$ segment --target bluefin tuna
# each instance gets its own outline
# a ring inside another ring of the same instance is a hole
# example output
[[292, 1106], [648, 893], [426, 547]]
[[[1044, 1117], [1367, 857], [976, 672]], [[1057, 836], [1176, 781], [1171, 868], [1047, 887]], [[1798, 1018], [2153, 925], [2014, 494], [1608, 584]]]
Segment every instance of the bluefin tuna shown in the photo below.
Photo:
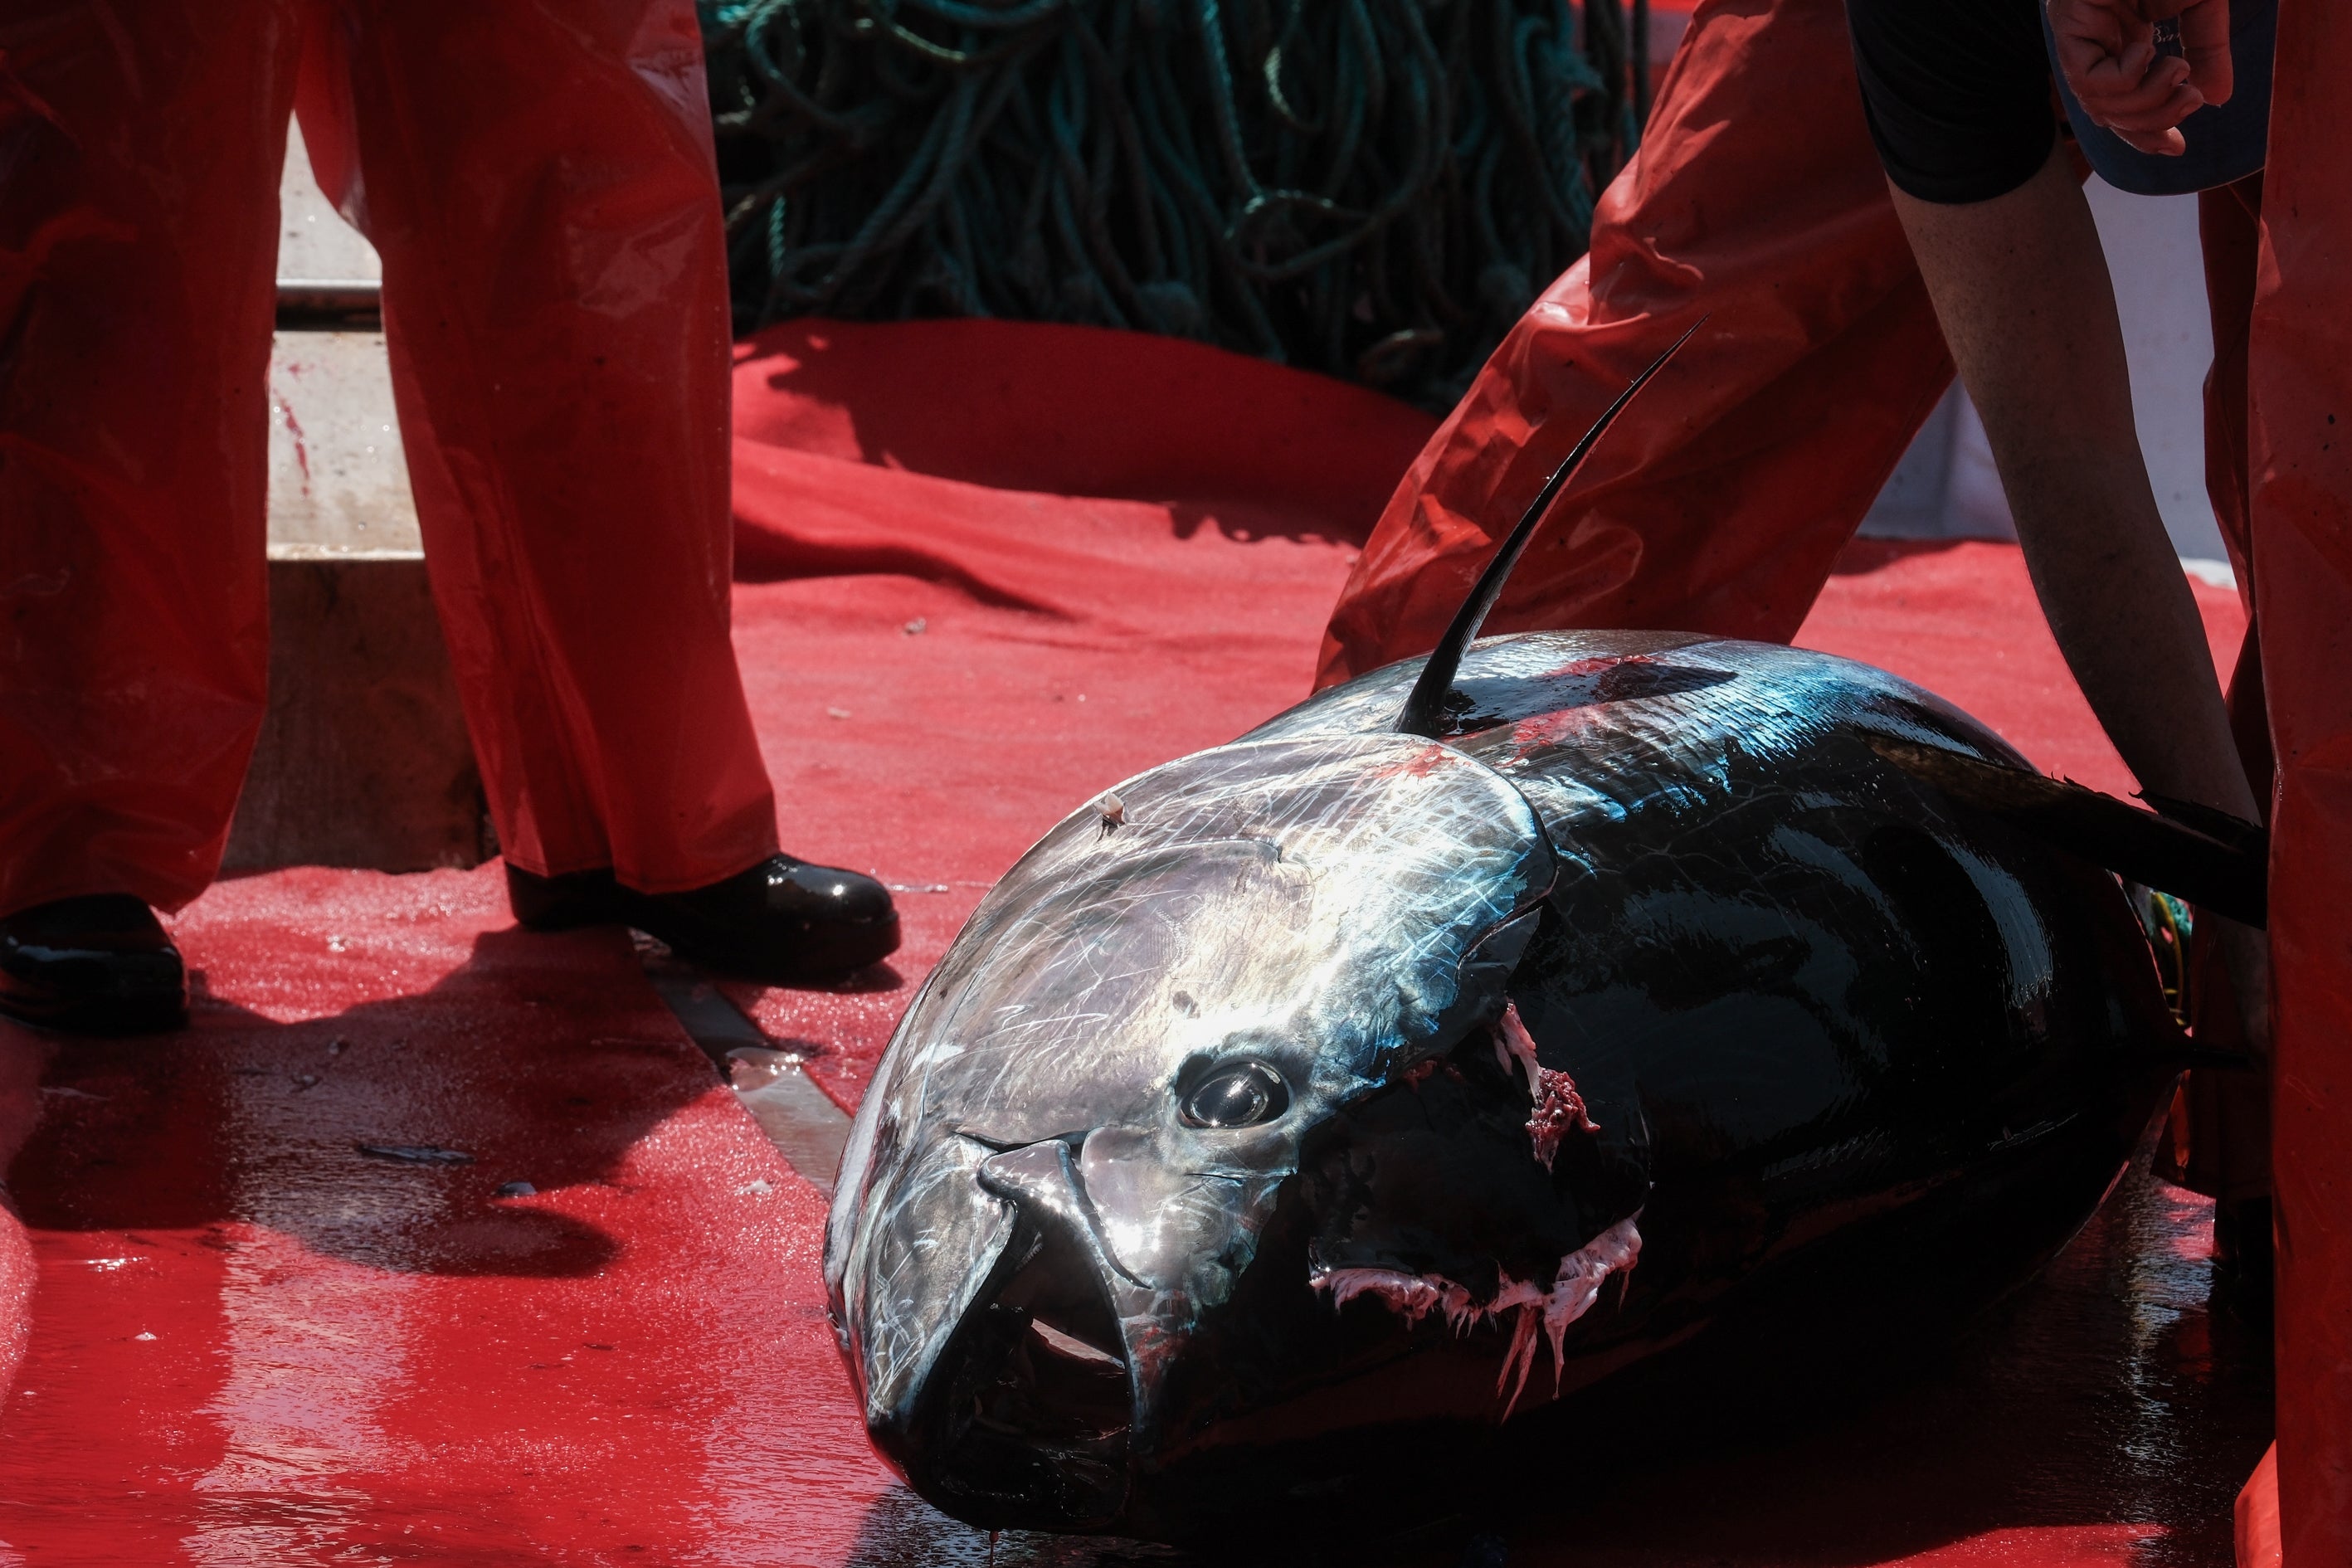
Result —
[[924, 1498], [972, 1524], [1192, 1540], [1250, 1517], [1356, 1507], [1454, 1454], [1544, 1436], [1660, 1369], [1736, 1346], [1727, 1364], [1797, 1373], [1849, 1332], [1986, 1301], [2030, 1275], [2094, 1212], [2153, 1116], [2180, 1046], [2141, 928], [2114, 875], [1899, 763], [1904, 748], [2011, 776], [2038, 777], [1996, 734], [1922, 689], [1860, 663], [1780, 647], [1663, 634], [1536, 633], [1472, 639], [1572, 458], [1506, 546], [1440, 650], [1322, 693], [1234, 742], [1141, 773], [1055, 826], [986, 896], [900, 1022], [859, 1111], [838, 1177], [824, 1258], [833, 1314], [874, 1443]]

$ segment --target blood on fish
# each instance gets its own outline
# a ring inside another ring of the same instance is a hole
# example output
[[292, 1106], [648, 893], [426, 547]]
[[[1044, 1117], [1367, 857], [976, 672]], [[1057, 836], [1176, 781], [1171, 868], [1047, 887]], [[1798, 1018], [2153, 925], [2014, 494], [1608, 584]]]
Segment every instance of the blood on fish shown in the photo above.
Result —
[[1501, 1274], [1496, 1294], [1484, 1303], [1474, 1300], [1466, 1288], [1444, 1277], [1376, 1267], [1316, 1268], [1308, 1277], [1311, 1289], [1331, 1296], [1335, 1310], [1360, 1296], [1370, 1296], [1413, 1328], [1433, 1311], [1440, 1313], [1458, 1338], [1478, 1324], [1513, 1314], [1512, 1337], [1496, 1384], [1498, 1397], [1510, 1388], [1500, 1419], [1507, 1419], [1522, 1394], [1532, 1368], [1538, 1329], [1549, 1344], [1555, 1364], [1555, 1399], [1561, 1391], [1565, 1369], [1564, 1341], [1567, 1329], [1594, 1306], [1601, 1288], [1611, 1277], [1630, 1275], [1642, 1247], [1637, 1210], [1561, 1258], [1549, 1289]]
[[1584, 689], [1566, 688], [1559, 692], [1554, 706], [1543, 712], [1518, 719], [1509, 726], [1510, 741], [1522, 757], [1533, 750], [1561, 745], [1604, 721], [1603, 710], [1622, 694], [1612, 689], [1612, 677], [1630, 667], [1646, 666], [1655, 662], [1644, 655], [1582, 658], [1570, 661], [1536, 678], [1546, 682], [1582, 681]]
[[1455, 754], [1448, 747], [1433, 743], [1410, 756], [1376, 770], [1374, 776], [1381, 778], [1422, 778], [1429, 776], [1454, 759]]
[[1654, 663], [1651, 656], [1640, 654], [1601, 656], [1571, 660], [1545, 672], [1536, 679], [1547, 681], [1601, 676], [1622, 666]]
[[1510, 726], [1509, 734], [1512, 745], [1522, 757], [1536, 749], [1560, 746], [1605, 721], [1604, 703], [1598, 701], [1554, 710], [1518, 721]]
[[[1542, 1318], [1539, 1311], [1523, 1307], [1516, 1317], [1512, 1340], [1497, 1378], [1496, 1394], [1500, 1396], [1507, 1383], [1511, 1384], [1511, 1391], [1505, 1404], [1501, 1418], [1507, 1421], [1524, 1390], [1534, 1359], [1537, 1330]], [[1515, 1365], [1517, 1369], [1516, 1382], [1511, 1378]]]
[[1459, 1069], [1451, 1062], [1440, 1058], [1432, 1058], [1414, 1064], [1404, 1070], [1399, 1080], [1406, 1087], [1418, 1091], [1420, 1086], [1432, 1077], [1441, 1072], [1455, 1081], [1460, 1081], [1462, 1076]]
[[1310, 1276], [1310, 1288], [1332, 1295], [1335, 1311], [1358, 1297], [1369, 1295], [1413, 1326], [1435, 1310], [1458, 1338], [1492, 1313], [1493, 1306], [1476, 1303], [1466, 1287], [1437, 1275], [1417, 1275], [1383, 1268], [1344, 1268], [1336, 1269], [1318, 1268]]
[[1571, 1127], [1591, 1134], [1600, 1130], [1590, 1118], [1585, 1103], [1568, 1073], [1539, 1068], [1539, 1085], [1528, 1124], [1536, 1159], [1549, 1171], [1552, 1168], [1561, 1139]]
[[1621, 1280], [1621, 1300], [1642, 1247], [1637, 1211], [1606, 1229], [1562, 1260], [1544, 1308], [1544, 1323], [1555, 1360], [1555, 1398], [1559, 1395], [1564, 1367], [1563, 1342], [1566, 1329], [1591, 1308], [1607, 1280], [1613, 1276]]
[[1549, 1171], [1553, 1167], [1559, 1143], [1570, 1128], [1589, 1134], [1600, 1131], [1571, 1077], [1564, 1071], [1544, 1068], [1538, 1059], [1536, 1045], [1513, 1004], [1509, 1003], [1497, 1024], [1493, 1037], [1498, 1063], [1508, 1073], [1516, 1061], [1526, 1072], [1533, 1106], [1527, 1124], [1536, 1158]]
[[1516, 1406], [1532, 1365], [1536, 1330], [1542, 1321], [1549, 1294], [1543, 1288], [1501, 1275], [1496, 1294], [1486, 1309], [1488, 1314], [1498, 1319], [1506, 1313], [1515, 1313], [1512, 1341], [1497, 1377], [1496, 1394], [1500, 1395], [1507, 1382], [1513, 1385], [1500, 1418], [1507, 1419]]

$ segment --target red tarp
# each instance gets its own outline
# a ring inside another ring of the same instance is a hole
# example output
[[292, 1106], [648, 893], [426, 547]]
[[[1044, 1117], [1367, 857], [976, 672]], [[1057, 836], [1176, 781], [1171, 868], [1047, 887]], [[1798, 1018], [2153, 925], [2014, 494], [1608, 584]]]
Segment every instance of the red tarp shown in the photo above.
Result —
[[[772, 1152], [652, 993], [619, 932], [531, 937], [510, 929], [495, 869], [409, 877], [301, 869], [220, 885], [175, 922], [200, 990], [188, 1038], [60, 1047], [0, 1035], [0, 1139], [24, 1232], [0, 1220], [0, 1363], [23, 1353], [0, 1416], [0, 1563], [980, 1563], [988, 1542], [913, 1501], [867, 1452], [824, 1322], [815, 1269], [821, 1205]], [[745, 350], [737, 374], [738, 644], [792, 847], [900, 884], [909, 939], [887, 986], [836, 993], [735, 990], [770, 1035], [813, 1044], [819, 1080], [851, 1104], [898, 1010], [987, 884], [1055, 817], [1129, 773], [1234, 733], [1305, 693], [1326, 614], [1359, 539], [1432, 423], [1371, 395], [1189, 344], [1078, 330], [976, 322], [782, 329]], [[2259, 1337], [2206, 1303], [2205, 1205], [2135, 1181], [2000, 1333], [1951, 1371], [1850, 1420], [1626, 1484], [1605, 1506], [1516, 1530], [1513, 1564], [2226, 1564], [2229, 1500], [2267, 1440]], [[1801, 640], [1895, 668], [1990, 721], [2044, 766], [2112, 790], [2128, 783], [2062, 670], [2013, 549], [1857, 544]], [[1095, 1547], [1007, 1537], [999, 1562], [1093, 1563]], [[2233, 649], [2242, 626], [2233, 595], [2199, 588], [2217, 650]], [[458, 1149], [471, 1164], [406, 1163], [359, 1154], [356, 1143]]]

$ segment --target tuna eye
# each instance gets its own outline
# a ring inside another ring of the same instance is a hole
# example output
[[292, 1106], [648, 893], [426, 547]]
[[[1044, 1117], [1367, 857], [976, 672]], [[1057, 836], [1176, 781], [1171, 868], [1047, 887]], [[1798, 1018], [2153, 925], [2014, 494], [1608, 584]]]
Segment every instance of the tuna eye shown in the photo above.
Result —
[[1244, 1128], [1274, 1120], [1286, 1110], [1289, 1096], [1286, 1083], [1272, 1068], [1252, 1060], [1219, 1067], [1192, 1089], [1181, 1107], [1182, 1119], [1192, 1126], [1218, 1129]]

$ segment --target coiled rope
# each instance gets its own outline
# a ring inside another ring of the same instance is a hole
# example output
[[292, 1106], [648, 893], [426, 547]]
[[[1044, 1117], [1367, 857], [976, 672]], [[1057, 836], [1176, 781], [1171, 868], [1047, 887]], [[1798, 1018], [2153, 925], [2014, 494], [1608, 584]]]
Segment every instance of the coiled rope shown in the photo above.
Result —
[[1619, 0], [700, 0], [718, 132], [739, 330], [807, 312], [868, 320], [974, 314], [1091, 324], [1181, 335], [1368, 383], [1436, 409], [1450, 405], [1513, 320], [1586, 246], [1594, 195], [1632, 151], [1637, 85]]

